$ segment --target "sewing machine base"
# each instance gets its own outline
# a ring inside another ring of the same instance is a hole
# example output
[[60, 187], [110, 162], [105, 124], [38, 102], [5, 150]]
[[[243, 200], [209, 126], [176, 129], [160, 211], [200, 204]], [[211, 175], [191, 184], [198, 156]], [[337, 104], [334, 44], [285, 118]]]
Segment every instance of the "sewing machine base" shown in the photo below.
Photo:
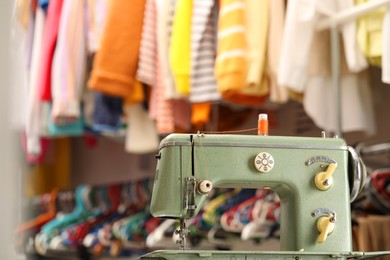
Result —
[[203, 250], [157, 250], [142, 256], [138, 259], [145, 260], [154, 260], [158, 259], [160, 260], [167, 259], [165, 260], [198, 259], [219, 259], [223, 260], [227, 259], [244, 260], [267, 259], [287, 259], [291, 260], [318, 259], [367, 259], [375, 257], [390, 255], [390, 251], [366, 252], [310, 252], [288, 251], [231, 251]]

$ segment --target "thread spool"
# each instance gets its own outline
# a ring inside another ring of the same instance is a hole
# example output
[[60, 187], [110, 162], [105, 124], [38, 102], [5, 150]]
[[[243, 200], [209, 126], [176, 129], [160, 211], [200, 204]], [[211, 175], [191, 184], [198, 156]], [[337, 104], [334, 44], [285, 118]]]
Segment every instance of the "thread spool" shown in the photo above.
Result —
[[258, 135], [263, 136], [268, 136], [268, 115], [266, 114], [259, 114], [258, 121]]

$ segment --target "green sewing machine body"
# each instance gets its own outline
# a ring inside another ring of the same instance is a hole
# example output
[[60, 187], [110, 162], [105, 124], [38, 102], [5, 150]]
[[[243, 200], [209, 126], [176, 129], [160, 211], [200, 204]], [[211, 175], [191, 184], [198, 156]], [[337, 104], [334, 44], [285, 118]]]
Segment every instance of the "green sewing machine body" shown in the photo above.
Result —
[[[323, 252], [325, 256], [343, 253], [347, 254], [352, 251], [352, 243], [350, 201], [357, 195], [364, 183], [363, 179], [364, 166], [351, 148], [347, 146], [344, 140], [339, 138], [322, 138], [238, 135], [212, 134], [201, 134], [171, 134], [161, 141], [150, 209], [154, 217], [186, 220], [196, 215], [202, 207], [209, 191], [214, 187], [241, 188], [251, 188], [255, 189], [270, 188], [278, 194], [281, 202], [281, 236], [280, 253], [270, 253], [281, 257], [287, 254], [281, 252], [301, 252], [301, 255]], [[192, 254], [187, 250], [166, 251], [165, 259], [179, 259], [180, 251], [185, 258], [200, 258], [199, 254]], [[165, 251], [156, 251], [154, 255], [158, 258], [163, 256]], [[153, 253], [144, 256], [144, 259], [153, 259]], [[187, 232], [181, 230], [181, 237], [185, 239]], [[325, 229], [319, 232], [321, 224]], [[214, 252], [214, 258], [221, 254]], [[247, 256], [255, 256], [248, 252]], [[237, 253], [231, 250], [231, 254]]]

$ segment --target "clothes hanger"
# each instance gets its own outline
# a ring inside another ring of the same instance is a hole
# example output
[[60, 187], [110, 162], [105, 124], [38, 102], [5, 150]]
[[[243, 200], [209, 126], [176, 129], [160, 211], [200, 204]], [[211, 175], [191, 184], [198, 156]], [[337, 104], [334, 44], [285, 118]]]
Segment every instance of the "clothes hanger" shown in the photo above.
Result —
[[111, 185], [108, 187], [97, 187], [92, 190], [96, 192], [90, 192], [90, 194], [94, 193], [93, 194], [98, 197], [101, 202], [100, 205], [102, 208], [102, 213], [87, 219], [85, 222], [70, 227], [63, 231], [61, 235], [64, 240], [65, 245], [72, 245], [74, 246], [82, 244], [85, 237], [89, 234], [91, 230], [98, 226], [115, 219], [116, 215], [118, 215], [118, 208], [120, 204], [120, 185]]
[[140, 234], [139, 227], [143, 224], [146, 219], [150, 218], [150, 214], [149, 213], [144, 211], [141, 211], [137, 213], [121, 219], [120, 221], [116, 221], [113, 225], [112, 230], [113, 239], [114, 238], [124, 241], [139, 241], [144, 239], [142, 235]]
[[19, 233], [27, 232], [33, 230], [39, 230], [41, 227], [43, 225], [55, 217], [57, 211], [56, 206], [56, 200], [58, 193], [58, 189], [54, 189], [50, 192], [49, 199], [49, 204], [47, 212], [40, 215], [34, 219], [21, 224], [16, 228], [15, 232], [21, 234]]
[[152, 218], [152, 216], [148, 213], [150, 212], [142, 212], [141, 216], [137, 219], [134, 219], [129, 222], [123, 227], [121, 239], [124, 248], [131, 249], [138, 249], [136, 250], [145, 249], [146, 247], [145, 242], [146, 236], [147, 238], [148, 233], [145, 228], [146, 222]]
[[130, 196], [132, 184], [128, 183], [129, 184], [117, 185], [113, 185], [109, 187], [108, 191], [108, 195], [110, 199], [111, 203], [111, 214], [104, 222], [100, 223], [95, 227], [90, 230], [89, 234], [86, 235], [83, 241], [83, 245], [91, 249], [95, 256], [99, 256], [104, 250], [110, 246], [111, 229], [114, 222], [119, 220], [127, 216], [129, 209], [133, 203], [131, 194]]
[[256, 211], [255, 216], [252, 221], [245, 225], [241, 233], [241, 239], [244, 240], [248, 240], [254, 238], [264, 238], [268, 236], [269, 232], [269, 224], [266, 220], [267, 216], [267, 209], [270, 205], [269, 202], [265, 201], [258, 201], [253, 211]]
[[252, 211], [256, 202], [257, 201], [267, 195], [271, 191], [265, 190], [258, 190], [254, 196], [249, 198], [230, 210], [224, 213], [221, 217], [221, 225], [226, 231], [235, 232], [241, 232], [245, 225], [245, 224], [249, 223], [252, 219]]
[[208, 243], [209, 243], [223, 249], [229, 250], [232, 245], [232, 241], [237, 240], [236, 236], [233, 236], [232, 233], [224, 231], [219, 225], [213, 225], [213, 226], [207, 233], [207, 239]]
[[156, 227], [146, 238], [146, 246], [150, 248], [156, 248], [163, 239], [165, 237], [164, 234], [166, 234], [168, 230], [172, 230], [172, 234], [174, 231], [177, 225], [177, 220], [171, 219], [166, 219], [161, 222], [161, 224]]
[[232, 197], [240, 192], [239, 188], [234, 190], [226, 193], [224, 193], [219, 195], [213, 199], [208, 203], [204, 206], [204, 212], [202, 213], [202, 217], [205, 221], [207, 223], [211, 225], [215, 224], [216, 218], [216, 210], [224, 204], [226, 200]]
[[34, 219], [21, 224], [16, 228], [15, 233], [15, 237], [16, 245], [23, 247], [27, 244], [27, 239], [32, 235], [38, 233], [42, 226], [50, 221], [55, 218], [57, 210], [56, 205], [56, 201], [58, 193], [58, 189], [54, 189], [50, 192], [49, 199], [48, 208], [47, 212], [40, 215]]
[[54, 237], [59, 235], [62, 229], [73, 224], [83, 222], [90, 214], [86, 207], [84, 197], [84, 193], [90, 191], [90, 187], [86, 186], [78, 186], [75, 191], [75, 207], [72, 212], [68, 214], [58, 215], [52, 220], [47, 223], [42, 227], [40, 232], [35, 236], [35, 245], [36, 249], [40, 254], [45, 255], [50, 244], [50, 242]]
[[279, 199], [276, 194], [268, 193], [263, 199], [257, 200], [252, 211], [252, 221], [245, 225], [241, 233], [241, 240], [247, 240], [255, 238], [267, 238], [274, 233], [275, 229], [275, 225], [277, 228], [280, 224], [280, 203]]

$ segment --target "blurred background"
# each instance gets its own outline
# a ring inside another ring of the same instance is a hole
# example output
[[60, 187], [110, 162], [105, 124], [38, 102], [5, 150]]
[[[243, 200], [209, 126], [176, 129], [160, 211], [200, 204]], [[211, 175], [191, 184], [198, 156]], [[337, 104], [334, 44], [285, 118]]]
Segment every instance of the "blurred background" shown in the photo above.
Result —
[[[0, 77], [1, 81], [0, 106], [1, 173], [0, 178], [0, 259], [77, 259], [132, 258], [155, 249], [176, 248], [173, 232], [176, 224], [154, 219], [148, 214], [148, 205], [156, 164], [155, 156], [160, 140], [171, 133], [194, 133], [199, 130], [208, 133], [222, 133], [257, 134], [257, 120], [260, 113], [268, 114], [270, 135], [320, 137], [323, 130], [328, 137], [341, 136], [351, 146], [356, 148], [368, 168], [369, 178], [381, 179], [379, 187], [367, 185], [362, 194], [352, 206], [353, 215], [354, 251], [390, 250], [389, 235], [383, 231], [390, 230], [390, 181], [390, 86], [385, 69], [390, 56], [382, 52], [382, 40], [390, 28], [387, 8], [383, 7], [342, 26], [336, 48], [332, 50], [330, 29], [317, 30], [315, 26], [319, 20], [328, 18], [327, 10], [337, 13], [371, 1], [350, 1], [334, 0], [317, 5], [308, 21], [299, 20], [299, 12], [306, 1], [233, 1], [245, 7], [245, 12], [236, 14], [241, 33], [232, 38], [218, 35], [231, 20], [220, 12], [229, 1], [139, 0], [129, 2], [109, 0], [0, 0]], [[228, 232], [219, 227], [213, 241], [208, 240], [206, 229], [219, 224], [220, 212], [214, 223], [193, 224], [195, 235], [191, 241], [193, 248], [279, 250], [277, 209], [264, 225], [262, 234], [247, 241], [242, 240], [238, 232]], [[97, 210], [116, 214], [112, 219], [86, 221]], [[222, 53], [232, 51], [233, 46], [245, 53], [230, 62]], [[165, 223], [165, 234], [159, 240], [151, 234]], [[87, 192], [90, 199], [82, 199], [81, 216], [76, 213], [81, 194]], [[57, 216], [71, 216], [69, 222], [53, 223]], [[117, 231], [113, 230], [113, 222], [123, 219]], [[217, 189], [215, 197], [230, 191]], [[274, 207], [279, 199], [270, 197]], [[379, 194], [380, 198], [372, 199], [372, 194]], [[96, 233], [102, 228], [100, 238]]]

